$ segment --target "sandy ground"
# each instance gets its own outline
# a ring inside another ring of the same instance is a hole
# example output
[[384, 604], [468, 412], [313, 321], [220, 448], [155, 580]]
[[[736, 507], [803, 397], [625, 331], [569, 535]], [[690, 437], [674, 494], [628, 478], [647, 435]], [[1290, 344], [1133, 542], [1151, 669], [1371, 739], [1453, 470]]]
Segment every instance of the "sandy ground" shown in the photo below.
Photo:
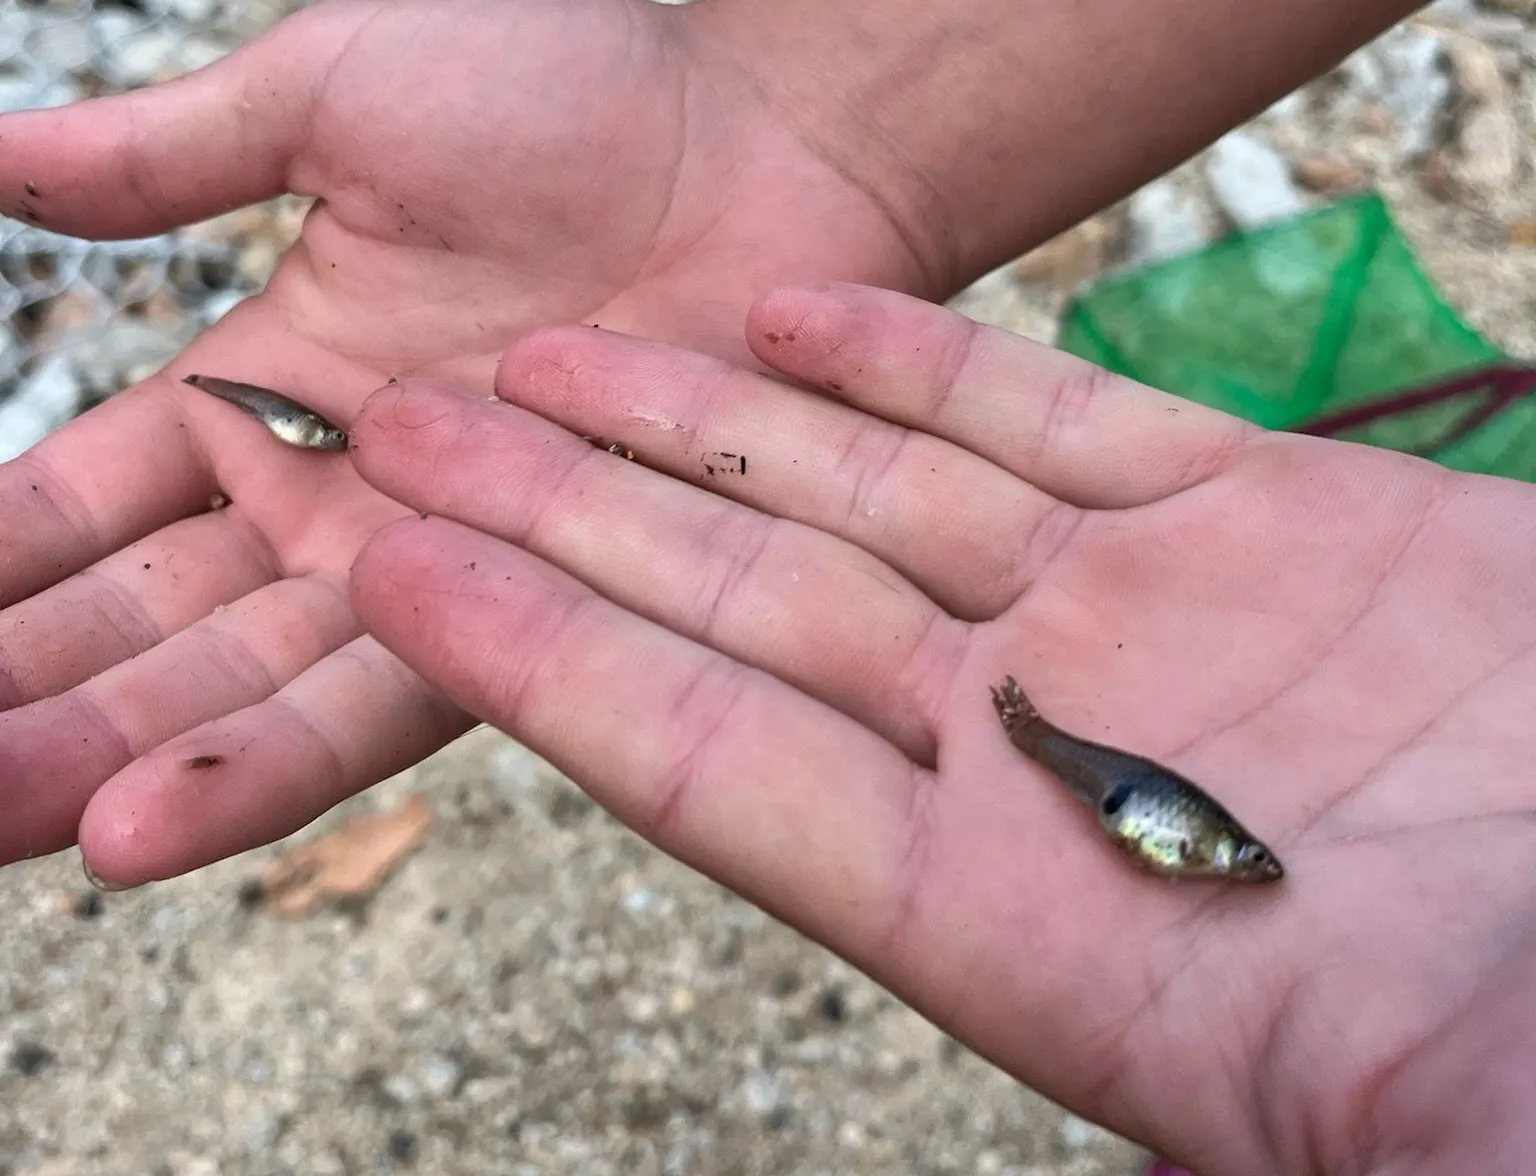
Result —
[[1010, 1176], [1128, 1176], [1140, 1170], [1139, 1151], [1020, 1089], [827, 953], [639, 841], [558, 774], [498, 732], [483, 728], [426, 763], [345, 806], [293, 841], [307, 841], [358, 811], [399, 806], [407, 792], [425, 791], [437, 818], [427, 844], [368, 902], [292, 921], [250, 903], [250, 884], [278, 851], [271, 848], [141, 892], [96, 896], [82, 879], [74, 851], [0, 872], [0, 1172], [10, 1176], [214, 1176], [419, 1171], [449, 1173], [995, 1173]]

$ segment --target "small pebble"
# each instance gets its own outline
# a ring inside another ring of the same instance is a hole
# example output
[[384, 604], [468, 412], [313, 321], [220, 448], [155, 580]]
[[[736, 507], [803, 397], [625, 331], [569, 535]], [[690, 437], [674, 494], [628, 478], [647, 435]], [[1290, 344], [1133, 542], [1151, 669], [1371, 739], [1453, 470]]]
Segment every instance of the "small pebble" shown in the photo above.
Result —
[[840, 988], [833, 987], [824, 991], [818, 1003], [818, 1008], [821, 1016], [829, 1022], [840, 1023], [846, 1019], [847, 1013], [846, 1001], [843, 992]]
[[35, 1077], [52, 1064], [56, 1059], [54, 1052], [41, 1044], [31, 1041], [20, 1041], [13, 1047], [8, 1062], [11, 1069], [25, 1077]]
[[1252, 133], [1239, 130], [1225, 135], [1211, 148], [1206, 169], [1218, 205], [1239, 228], [1250, 229], [1297, 215], [1306, 208], [1306, 201], [1292, 180], [1290, 167], [1279, 153]]
[[426, 1058], [421, 1071], [421, 1083], [429, 1096], [436, 1099], [442, 1099], [452, 1094], [463, 1079], [463, 1067], [453, 1058], [445, 1054], [435, 1053]]
[[411, 1131], [403, 1129], [396, 1129], [388, 1136], [387, 1149], [390, 1159], [402, 1164], [413, 1164], [417, 1158], [419, 1153], [419, 1144], [417, 1136]]

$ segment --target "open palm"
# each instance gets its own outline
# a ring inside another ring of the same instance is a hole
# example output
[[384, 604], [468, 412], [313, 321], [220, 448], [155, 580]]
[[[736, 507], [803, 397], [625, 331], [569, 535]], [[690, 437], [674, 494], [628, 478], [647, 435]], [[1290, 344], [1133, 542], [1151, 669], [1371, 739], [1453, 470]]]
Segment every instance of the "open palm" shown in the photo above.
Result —
[[[571, 329], [538, 333], [512, 350], [499, 375], [500, 406], [426, 382], [378, 392], [360, 420], [358, 466], [376, 486], [436, 517], [394, 523], [367, 545], [354, 570], [353, 597], [374, 634], [453, 698], [547, 756], [644, 835], [832, 947], [994, 1061], [1051, 1096], [1204, 1172], [1514, 1172], [1529, 1153], [1536, 954], [1536, 494], [1527, 485], [1461, 475], [1394, 453], [1261, 431], [894, 293], [838, 287], [780, 292], [755, 308], [747, 335], [760, 358], [832, 399], [666, 346]], [[988, 691], [1011, 673], [1059, 726], [1158, 758], [1202, 783], [1280, 854], [1288, 875], [1277, 887], [1161, 882], [1130, 870], [1066, 790], [1009, 746]], [[630, 463], [581, 438], [592, 433], [632, 448]]]
[[[166, 371], [78, 420], [0, 472], [7, 531], [0, 568], [0, 650], [1, 862], [81, 843], [98, 874], [122, 884], [171, 875], [292, 831], [347, 795], [430, 753], [470, 722], [363, 633], [346, 599], [345, 575], [365, 536], [406, 509], [362, 483], [345, 457], [288, 451], [240, 413], [177, 382], [192, 371], [281, 388], [346, 426], [367, 394], [395, 375], [430, 372], [489, 393], [498, 355], [523, 332], [547, 321], [593, 321], [743, 359], [740, 319], [761, 283], [823, 271], [911, 286], [907, 254], [875, 206], [760, 109], [749, 78], [699, 64], [678, 32], [684, 13], [635, 0], [533, 0], [504, 4], [338, 0], [306, 10], [211, 69], [139, 93], [1, 119], [0, 209], [58, 231], [103, 238], [156, 232], [288, 190], [320, 198], [266, 291], [217, 324]], [[218, 772], [188, 773], [186, 760], [217, 758]], [[234, 505], [209, 513], [218, 491]]]

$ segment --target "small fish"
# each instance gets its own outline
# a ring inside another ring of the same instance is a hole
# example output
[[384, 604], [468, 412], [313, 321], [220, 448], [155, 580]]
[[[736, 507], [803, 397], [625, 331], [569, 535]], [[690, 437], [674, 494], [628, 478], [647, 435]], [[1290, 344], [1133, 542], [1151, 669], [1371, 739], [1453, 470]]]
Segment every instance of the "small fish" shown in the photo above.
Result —
[[291, 446], [331, 451], [346, 450], [348, 443], [347, 433], [318, 414], [270, 389], [201, 375], [188, 375], [183, 381], [236, 406], [264, 424], [277, 437]]
[[1284, 870], [1272, 851], [1245, 830], [1230, 813], [1191, 781], [1147, 759], [1067, 734], [1045, 720], [1010, 675], [1001, 688], [992, 688], [992, 701], [1013, 745], [1061, 779], [1079, 799], [1095, 810], [1102, 828], [1133, 862], [1148, 872], [1173, 877], [1216, 877], [1239, 882], [1272, 883], [1282, 879]]

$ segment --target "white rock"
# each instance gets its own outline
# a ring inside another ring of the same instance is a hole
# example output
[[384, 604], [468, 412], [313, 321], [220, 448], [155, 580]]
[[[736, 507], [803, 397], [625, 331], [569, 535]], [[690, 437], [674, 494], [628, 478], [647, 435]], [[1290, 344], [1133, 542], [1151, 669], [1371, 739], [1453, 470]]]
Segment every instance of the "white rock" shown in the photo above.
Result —
[[150, 375], [177, 354], [182, 342], [150, 324], [128, 319], [118, 319], [107, 323], [94, 340], [83, 342], [75, 353], [78, 361], [83, 385], [98, 397], [108, 395]]
[[211, 293], [200, 300], [196, 308], [196, 312], [200, 322], [205, 326], [211, 325], [225, 316], [248, 297], [243, 291], [230, 289]]
[[191, 72], [205, 67], [227, 55], [232, 51], [232, 47], [208, 37], [200, 36], [190, 36], [183, 41], [175, 56], [175, 66], [185, 72]]
[[1282, 122], [1295, 121], [1304, 115], [1307, 103], [1307, 96], [1305, 88], [1295, 90], [1273, 103], [1262, 115], [1267, 119]]
[[271, 1058], [263, 1053], [256, 1053], [246, 1058], [241, 1064], [238, 1072], [240, 1081], [248, 1085], [260, 1086], [270, 1083], [276, 1075], [276, 1068]]
[[1346, 58], [1339, 66], [1339, 71], [1344, 77], [1349, 90], [1369, 100], [1376, 100], [1382, 96], [1388, 81], [1386, 69], [1380, 57], [1376, 44], [1372, 43], [1361, 48]]
[[61, 354], [48, 357], [34, 372], [21, 381], [9, 399], [0, 404], [0, 460], [12, 460], [71, 419], [81, 403], [81, 384], [69, 357]]
[[283, 1131], [287, 1117], [279, 1110], [273, 1108], [255, 1107], [248, 1112], [245, 1123], [245, 1146], [248, 1154], [259, 1155], [270, 1149]]
[[69, 104], [84, 96], [76, 80], [68, 76], [51, 76], [44, 72], [33, 71], [19, 76], [0, 76], [0, 112], [9, 112], [56, 107]]
[[1474, 0], [1434, 0], [1420, 11], [1419, 16], [1449, 23], [1457, 23], [1477, 15], [1477, 5]]
[[1307, 201], [1292, 180], [1289, 166], [1279, 153], [1248, 131], [1236, 130], [1224, 136], [1213, 145], [1207, 158], [1206, 171], [1218, 204], [1233, 222], [1242, 228], [1249, 229], [1296, 215], [1307, 207]]
[[1163, 260], [1201, 248], [1215, 238], [1217, 227], [1215, 218], [1205, 202], [1169, 177], [1162, 177], [1146, 185], [1131, 196], [1127, 204], [1128, 246], [1130, 260], [1134, 263], [1145, 263]]
[[10, 323], [0, 320], [0, 384], [9, 383], [16, 375], [25, 354], [24, 345], [18, 340]]
[[1536, 21], [1536, 0], [1481, 0], [1481, 6], [1528, 21]]
[[174, 62], [180, 49], [183, 38], [179, 32], [164, 28], [150, 28], [118, 44], [114, 52], [103, 58], [104, 71], [112, 82], [120, 86], [132, 87], [145, 84]]
[[145, 26], [144, 18], [138, 13], [127, 9], [111, 8], [91, 13], [90, 19], [91, 28], [98, 50], [115, 50], [116, 43], [142, 30]]
[[162, 0], [163, 10], [189, 24], [199, 25], [208, 23], [215, 14], [218, 7], [217, 0]]
[[1456, 176], [1463, 184], [1484, 196], [1495, 196], [1503, 192], [1513, 181], [1519, 166], [1521, 146], [1520, 128], [1513, 112], [1505, 106], [1483, 106], [1471, 112], [1463, 122], [1458, 139], [1460, 153], [1453, 169]]
[[1504, 78], [1496, 54], [1488, 46], [1472, 37], [1447, 34], [1445, 50], [1457, 88], [1464, 99], [1487, 104], [1504, 105], [1509, 102], [1509, 88]]
[[402, 1105], [412, 1105], [420, 1101], [421, 1092], [420, 1087], [414, 1080], [404, 1074], [392, 1074], [385, 1078], [381, 1085], [384, 1092]]
[[444, 1098], [452, 1094], [463, 1076], [463, 1067], [455, 1060], [446, 1054], [432, 1053], [424, 1059], [421, 1069], [421, 1084], [429, 1096], [436, 1099]]
[[1065, 1114], [1058, 1127], [1058, 1138], [1066, 1151], [1081, 1151], [1091, 1146], [1114, 1141], [1116, 1137], [1095, 1124], [1071, 1114]]
[[34, 25], [28, 11], [9, 4], [0, 11], [0, 59], [9, 61], [21, 53], [26, 35]]
[[1377, 40], [1375, 48], [1386, 76], [1379, 98], [1399, 125], [1399, 149], [1411, 157], [1432, 147], [1437, 122], [1451, 90], [1451, 82], [1445, 71], [1441, 42], [1433, 33], [1405, 26], [1400, 26]]
[[743, 1085], [744, 1100], [751, 1111], [756, 1114], [765, 1115], [779, 1105], [782, 1100], [782, 1090], [773, 1075], [763, 1070], [756, 1070], [748, 1075]]
[[38, 24], [27, 38], [26, 48], [33, 65], [60, 72], [72, 72], [90, 64], [96, 55], [96, 44], [91, 25], [81, 19], [66, 19]]
[[998, 267], [978, 278], [953, 296], [948, 304], [951, 309], [1001, 296], [1004, 291], [1011, 291], [1014, 285], [1012, 273], [1012, 262]]
[[653, 1023], [661, 1012], [661, 1001], [651, 993], [626, 991], [620, 994], [620, 1002], [631, 1021], [643, 1025]]

